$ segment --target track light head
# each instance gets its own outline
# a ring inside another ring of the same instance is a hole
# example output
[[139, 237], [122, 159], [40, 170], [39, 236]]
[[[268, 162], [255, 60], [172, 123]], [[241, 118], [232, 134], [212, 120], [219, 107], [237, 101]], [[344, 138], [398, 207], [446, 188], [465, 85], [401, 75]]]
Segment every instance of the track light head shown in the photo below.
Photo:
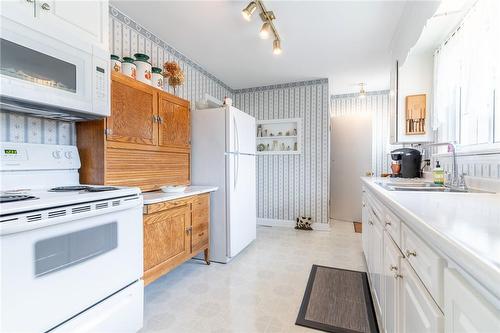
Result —
[[257, 8], [257, 4], [253, 1], [251, 1], [242, 11], [242, 15], [245, 20], [250, 21], [251, 19], [252, 14], [254, 13]]
[[360, 88], [359, 97], [360, 98], [364, 99], [365, 97], [366, 99], [367, 94], [365, 88], [365, 83], [359, 83]]
[[272, 32], [271, 24], [270, 23], [266, 21], [267, 22], [264, 22], [261, 29], [259, 34], [262, 39], [268, 39]]
[[276, 55], [278, 55], [282, 53], [281, 43], [279, 39], [275, 39], [273, 42], [273, 53]]

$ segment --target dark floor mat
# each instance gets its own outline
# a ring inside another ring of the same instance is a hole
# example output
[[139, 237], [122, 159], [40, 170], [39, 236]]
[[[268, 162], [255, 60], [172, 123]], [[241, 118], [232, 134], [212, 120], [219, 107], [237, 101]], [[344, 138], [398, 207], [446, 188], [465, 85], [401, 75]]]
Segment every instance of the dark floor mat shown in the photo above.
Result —
[[299, 313], [296, 321], [297, 325], [335, 333], [373, 333], [378, 332], [377, 324], [366, 273], [322, 266], [313, 265]]

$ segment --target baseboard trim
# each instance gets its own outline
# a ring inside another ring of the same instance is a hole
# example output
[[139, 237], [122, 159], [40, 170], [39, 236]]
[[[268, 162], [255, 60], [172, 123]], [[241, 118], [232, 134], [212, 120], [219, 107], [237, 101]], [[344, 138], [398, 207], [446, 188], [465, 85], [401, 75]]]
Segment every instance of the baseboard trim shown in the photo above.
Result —
[[[257, 218], [257, 225], [265, 226], [278, 227], [294, 228], [295, 226], [295, 221], [293, 220], [268, 219], [266, 218]], [[320, 231], [329, 231], [330, 227], [329, 223], [313, 223], [312, 226], [313, 230]]]

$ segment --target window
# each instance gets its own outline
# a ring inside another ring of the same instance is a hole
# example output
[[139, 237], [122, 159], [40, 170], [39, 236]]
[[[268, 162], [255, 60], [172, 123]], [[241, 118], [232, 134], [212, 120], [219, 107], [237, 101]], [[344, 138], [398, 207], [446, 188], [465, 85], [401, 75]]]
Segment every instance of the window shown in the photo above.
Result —
[[500, 142], [500, 112], [498, 102], [498, 95], [500, 80], [500, 26], [498, 14], [500, 10], [500, 2], [493, 0], [479, 0], [466, 16], [458, 30], [435, 52], [434, 117], [434, 128], [438, 133], [438, 141], [456, 141], [462, 145], [490, 144], [496, 142]]

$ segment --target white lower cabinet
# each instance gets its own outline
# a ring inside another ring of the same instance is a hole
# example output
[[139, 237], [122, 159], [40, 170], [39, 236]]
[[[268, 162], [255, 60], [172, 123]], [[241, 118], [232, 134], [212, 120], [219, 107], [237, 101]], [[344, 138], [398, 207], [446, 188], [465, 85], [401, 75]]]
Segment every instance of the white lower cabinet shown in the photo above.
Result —
[[444, 276], [444, 300], [445, 324], [445, 332], [448, 333], [481, 333], [496, 333], [500, 332], [500, 311], [497, 309], [481, 295], [455, 270], [446, 268]]
[[373, 225], [371, 229], [372, 233], [370, 241], [370, 245], [372, 266], [371, 267], [372, 269], [370, 273], [375, 296], [376, 298], [374, 303], [377, 308], [376, 311], [383, 316], [382, 307], [384, 301], [383, 298], [384, 293], [382, 280], [383, 268], [383, 228], [380, 222], [376, 216], [372, 216]]
[[384, 293], [383, 314], [383, 322], [384, 332], [389, 333], [398, 333], [399, 315], [400, 284], [401, 280], [400, 269], [400, 261], [402, 257], [401, 253], [390, 237], [387, 231], [384, 231], [384, 244], [383, 275], [382, 277]]
[[401, 281], [400, 314], [400, 327], [399, 332], [404, 333], [436, 333], [443, 332], [444, 320], [443, 314], [426, 289], [419, 279], [415, 272], [406, 259], [401, 261]]

